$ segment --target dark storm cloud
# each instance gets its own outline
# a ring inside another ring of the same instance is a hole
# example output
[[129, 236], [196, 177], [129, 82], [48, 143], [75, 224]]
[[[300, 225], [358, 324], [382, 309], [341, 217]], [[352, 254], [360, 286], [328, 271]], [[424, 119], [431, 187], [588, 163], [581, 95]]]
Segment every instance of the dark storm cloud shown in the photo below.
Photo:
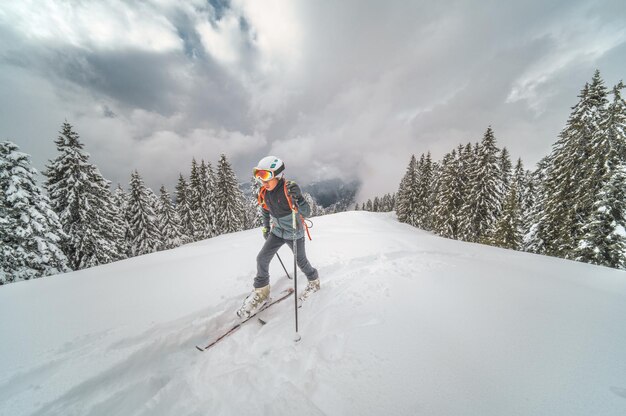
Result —
[[[77, 18], [72, 21], [56, 0], [45, 0], [36, 8], [14, 4], [0, 6], [0, 81], [8, 92], [0, 98], [0, 125], [17, 141], [26, 145], [25, 151], [37, 153], [36, 140], [53, 135], [49, 127], [68, 117], [77, 124], [94, 157], [113, 181], [127, 182], [127, 167], [137, 165], [153, 188], [162, 182], [172, 184], [193, 157], [216, 161], [220, 152], [228, 153], [241, 176], [266, 153], [275, 153], [287, 160], [290, 174], [305, 182], [334, 177], [368, 179], [367, 196], [394, 191], [411, 155], [431, 151], [436, 159], [460, 143], [479, 141], [489, 124], [494, 128], [500, 146], [507, 146], [514, 158], [521, 156], [529, 168], [548, 153], [580, 90], [598, 67], [610, 86], [624, 76], [626, 64], [626, 12], [621, 1], [438, 2], [318, 1], [275, 0], [270, 2], [203, 0], [121, 3], [114, 7], [105, 2], [80, 2], [71, 7]], [[31, 122], [28, 138], [17, 125]]]

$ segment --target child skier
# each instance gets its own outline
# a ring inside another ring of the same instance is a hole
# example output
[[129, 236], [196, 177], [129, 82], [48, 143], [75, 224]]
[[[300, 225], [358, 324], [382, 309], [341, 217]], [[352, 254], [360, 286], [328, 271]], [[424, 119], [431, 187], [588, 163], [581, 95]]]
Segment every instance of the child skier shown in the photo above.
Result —
[[[254, 289], [251, 294], [246, 297], [241, 308], [236, 313], [241, 318], [248, 317], [264, 306], [269, 300], [270, 291], [269, 278], [269, 265], [272, 259], [282, 245], [287, 244], [293, 252], [293, 239], [295, 230], [297, 249], [297, 265], [307, 277], [308, 283], [300, 299], [305, 299], [312, 293], [320, 289], [320, 283], [317, 270], [311, 266], [306, 256], [304, 230], [300, 215], [304, 218], [310, 215], [310, 207], [303, 196], [300, 188], [294, 181], [286, 181], [283, 176], [278, 176], [285, 168], [284, 163], [278, 157], [268, 156], [259, 161], [253, 171], [255, 179], [262, 184], [258, 197], [258, 201], [262, 208], [263, 225], [262, 230], [265, 242], [257, 257], [257, 274], [254, 280]], [[293, 227], [292, 209], [296, 209], [298, 217], [296, 231]]]

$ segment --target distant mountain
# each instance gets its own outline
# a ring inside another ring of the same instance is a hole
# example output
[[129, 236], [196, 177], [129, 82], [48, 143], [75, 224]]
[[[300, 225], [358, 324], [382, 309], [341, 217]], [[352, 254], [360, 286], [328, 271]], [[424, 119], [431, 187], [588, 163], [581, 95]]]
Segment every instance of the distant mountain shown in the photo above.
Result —
[[[318, 204], [326, 208], [334, 205], [338, 208], [346, 208], [353, 204], [354, 204], [356, 195], [361, 185], [359, 181], [352, 181], [347, 183], [340, 179], [331, 179], [312, 183], [308, 185], [303, 185], [303, 190], [311, 194]], [[337, 211], [341, 211], [343, 209], [337, 209]]]

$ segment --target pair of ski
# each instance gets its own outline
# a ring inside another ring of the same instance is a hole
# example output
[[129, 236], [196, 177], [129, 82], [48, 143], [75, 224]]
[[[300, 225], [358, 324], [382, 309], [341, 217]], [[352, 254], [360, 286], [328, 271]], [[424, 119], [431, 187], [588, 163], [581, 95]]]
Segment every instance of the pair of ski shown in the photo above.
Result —
[[[226, 332], [210, 343], [204, 347], [196, 345], [196, 348], [200, 351], [205, 351], [213, 346], [223, 339], [240, 329], [242, 325], [254, 318], [259, 314], [274, 305], [286, 299], [291, 296], [294, 292], [294, 288], [290, 288], [283, 292], [285, 294], [277, 298], [272, 300], [265, 305], [254, 313], [243, 320], [236, 324]], [[259, 318], [260, 323], [263, 324], [267, 323]]]

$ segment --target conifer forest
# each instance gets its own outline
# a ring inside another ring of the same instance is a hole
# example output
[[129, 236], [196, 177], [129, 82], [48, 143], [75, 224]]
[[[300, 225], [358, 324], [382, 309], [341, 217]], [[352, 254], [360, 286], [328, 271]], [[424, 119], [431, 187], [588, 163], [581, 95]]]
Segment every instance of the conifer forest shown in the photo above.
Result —
[[[435, 162], [427, 151], [418, 158], [412, 156], [396, 192], [356, 205], [354, 209], [379, 212], [394, 211], [400, 221], [447, 238], [490, 245], [626, 270], [626, 104], [622, 96], [623, 82], [608, 89], [597, 71], [582, 89], [568, 119], [548, 154], [531, 170], [525, 168], [522, 159], [513, 160], [506, 147], [498, 148], [496, 131], [489, 125], [480, 141], [460, 144]], [[251, 178], [248, 192], [243, 192], [226, 154], [215, 162], [192, 159], [188, 173], [180, 173], [173, 193], [161, 185], [158, 194], [146, 186], [140, 172], [132, 170], [126, 188], [119, 184], [114, 189], [93, 163], [74, 127], [65, 121], [55, 141], [57, 154], [43, 169], [43, 181], [27, 155], [10, 141], [0, 141], [0, 285], [96, 266], [131, 257], [173, 248], [188, 243], [260, 226], [260, 218], [256, 198], [259, 186]], [[306, 192], [314, 216], [345, 210], [346, 206], [324, 209]]]

